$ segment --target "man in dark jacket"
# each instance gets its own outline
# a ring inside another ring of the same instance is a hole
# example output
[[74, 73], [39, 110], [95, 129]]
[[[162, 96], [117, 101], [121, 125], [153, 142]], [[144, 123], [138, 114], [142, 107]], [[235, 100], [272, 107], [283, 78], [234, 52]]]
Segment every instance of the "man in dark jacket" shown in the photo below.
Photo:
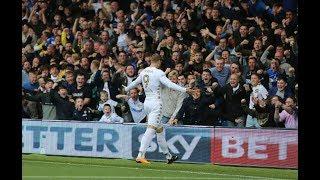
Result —
[[102, 90], [105, 90], [109, 94], [111, 99], [114, 100], [116, 100], [116, 95], [119, 94], [119, 90], [118, 92], [114, 84], [111, 80], [110, 73], [110, 71], [106, 70], [102, 71], [100, 70], [98, 70], [95, 77], [94, 76], [94, 80], [91, 84], [91, 88], [94, 89], [93, 96], [96, 96], [98, 101], [99, 94]]
[[123, 86], [127, 86], [133, 81], [136, 79], [136, 69], [131, 65], [127, 65], [129, 66], [125, 66], [124, 72], [123, 70], [118, 70], [117, 73], [114, 74], [112, 78], [112, 82], [117, 91], [122, 91], [123, 87]]
[[205, 69], [202, 73], [201, 78], [202, 79], [197, 82], [197, 86], [200, 88], [203, 95], [210, 103], [208, 106], [209, 108], [207, 114], [205, 114], [205, 120], [207, 121], [206, 125], [217, 125], [217, 126], [221, 125], [220, 121], [218, 121], [218, 117], [221, 112], [221, 106], [223, 101], [223, 97], [221, 95], [220, 90], [221, 86], [218, 84], [218, 80], [214, 77], [212, 77], [211, 72], [209, 69]]
[[196, 84], [201, 90], [203, 92], [208, 96], [212, 94], [217, 91], [220, 87], [218, 83], [218, 80], [214, 77], [212, 77], [211, 72], [210, 70], [206, 69], [202, 71], [201, 78], [202, 79], [198, 79]]
[[179, 111], [176, 117], [176, 120], [180, 121], [184, 125], [209, 125], [213, 124], [213, 122], [209, 122], [208, 116], [210, 101], [211, 99], [204, 96], [201, 92], [200, 88], [196, 86], [195, 89], [194, 87], [195, 93], [191, 96], [187, 97], [183, 102], [182, 106]]
[[76, 89], [77, 86], [75, 82], [74, 72], [72, 71], [67, 71], [65, 74], [65, 79], [58, 82], [54, 84], [54, 88], [56, 86], [62, 86], [66, 87], [66, 88], [68, 92], [70, 96], [72, 91], [73, 92], [77, 90]]
[[67, 90], [64, 86], [60, 86], [58, 89], [58, 93], [57, 91], [50, 91], [50, 95], [53, 103], [56, 107], [56, 112], [58, 121], [59, 120], [71, 120], [72, 118], [72, 114], [74, 107], [74, 101], [73, 99], [68, 97], [67, 94]]
[[243, 86], [239, 84], [239, 79], [240, 77], [236, 74], [232, 74], [230, 78], [230, 83], [221, 89], [221, 93], [224, 95], [225, 99], [223, 109], [222, 118], [225, 123], [222, 123], [227, 126], [232, 127], [236, 126], [239, 127], [244, 127], [245, 117], [245, 115], [241, 107], [241, 99], [246, 99], [246, 92]]

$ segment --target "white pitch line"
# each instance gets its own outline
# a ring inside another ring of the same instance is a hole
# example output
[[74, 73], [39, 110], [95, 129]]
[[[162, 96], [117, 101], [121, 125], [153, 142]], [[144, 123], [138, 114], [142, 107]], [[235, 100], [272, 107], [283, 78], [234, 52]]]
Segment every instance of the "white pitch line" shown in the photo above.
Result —
[[71, 179], [111, 179], [197, 179], [201, 180], [212, 179], [218, 179], [231, 180], [236, 178], [220, 177], [167, 177], [163, 176], [159, 177], [153, 176], [146, 177], [148, 176], [143, 177], [139, 176], [23, 176], [23, 178], [28, 179], [51, 179], [49, 178], [56, 179], [66, 179], [64, 178]]
[[22, 161], [36, 162], [40, 163], [57, 164], [63, 164], [72, 165], [87, 166], [104, 167], [112, 167], [128, 169], [132, 169], [147, 170], [165, 172], [177, 172], [182, 173], [199, 174], [214, 175], [225, 176], [229, 176], [241, 178], [249, 178], [260, 179], [279, 180], [289, 180], [287, 179], [275, 178], [271, 178], [260, 176], [254, 176], [240, 175], [236, 175], [220, 173], [199, 172], [190, 171], [176, 170], [155, 169], [151, 169], [134, 167], [124, 167], [120, 166], [104, 165], [88, 164], [76, 163], [58, 162], [51, 162], [32, 160], [24, 160]]

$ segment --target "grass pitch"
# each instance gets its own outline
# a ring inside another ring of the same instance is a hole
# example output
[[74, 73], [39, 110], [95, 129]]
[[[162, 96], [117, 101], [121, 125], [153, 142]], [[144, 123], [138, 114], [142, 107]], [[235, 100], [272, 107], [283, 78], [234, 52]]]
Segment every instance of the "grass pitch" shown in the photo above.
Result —
[[147, 165], [138, 164], [133, 160], [96, 158], [72, 157], [52, 156], [39, 155], [34, 154], [22, 155], [22, 169], [23, 179], [41, 179], [45, 180], [52, 179], [66, 180], [77, 179], [81, 180], [86, 179], [88, 180], [93, 179], [169, 179], [175, 180], [176, 179], [204, 179], [239, 180], [241, 179], [246, 180], [251, 179], [255, 180], [268, 179], [298, 179], [298, 171], [285, 169], [261, 168], [245, 167], [223, 166], [208, 164], [188, 164], [182, 163], [166, 164], [163, 162], [156, 162], [152, 161], [151, 164]]

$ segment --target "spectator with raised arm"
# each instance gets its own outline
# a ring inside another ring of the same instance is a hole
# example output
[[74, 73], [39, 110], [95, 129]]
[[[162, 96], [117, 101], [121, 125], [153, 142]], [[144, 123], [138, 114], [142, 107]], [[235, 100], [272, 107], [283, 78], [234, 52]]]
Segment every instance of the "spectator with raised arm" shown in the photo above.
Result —
[[116, 96], [118, 99], [123, 99], [124, 101], [121, 106], [122, 113], [122, 117], [123, 117], [125, 122], [130, 122], [141, 123], [145, 121], [146, 115], [145, 111], [144, 110], [143, 104], [145, 97], [145, 96], [142, 91], [143, 91], [142, 87], [138, 87], [140, 88], [135, 88], [130, 90], [129, 93], [129, 95], [120, 95], [120, 94]]
[[222, 117], [223, 121], [227, 121], [223, 125], [230, 127], [244, 127], [245, 125], [245, 114], [241, 107], [241, 101], [242, 99], [246, 99], [246, 94], [247, 94], [244, 87], [239, 83], [241, 77], [239, 75], [235, 74], [231, 74], [229, 83], [221, 89], [221, 93], [225, 96], [223, 106]]
[[50, 97], [50, 92], [52, 89], [54, 83], [51, 79], [47, 79], [45, 83], [45, 90], [35, 95], [32, 95], [28, 93], [23, 93], [26, 100], [31, 101], [37, 102], [41, 102], [42, 110], [42, 119], [50, 120], [54, 120], [57, 119], [56, 116], [56, 108], [52, 102], [51, 95]]
[[[256, 98], [256, 101], [261, 100], [266, 100], [268, 96], [268, 92], [264, 86], [260, 83], [260, 76], [257, 74], [255, 73], [251, 75], [251, 84], [250, 82], [251, 88], [250, 86], [246, 84], [244, 85], [245, 89], [247, 92], [251, 92], [250, 94], [249, 109], [254, 110], [254, 102]], [[251, 127], [260, 128], [261, 126], [258, 122], [257, 118], [254, 117], [249, 114], [248, 115], [246, 121], [246, 127]]]
[[73, 116], [74, 106], [74, 100], [68, 96], [68, 90], [63, 86], [59, 86], [57, 89], [57, 91], [50, 91], [50, 94], [52, 101], [56, 108], [56, 116], [58, 120], [72, 120]]
[[281, 99], [285, 99], [289, 97], [293, 96], [293, 92], [287, 87], [287, 82], [286, 78], [280, 77], [279, 77], [276, 82], [277, 82], [277, 83], [276, 87], [272, 87], [269, 91], [269, 95], [272, 96], [276, 95], [280, 97]]
[[[278, 102], [275, 106], [275, 112], [274, 117], [276, 121], [283, 122], [285, 123], [285, 128], [292, 128], [297, 129], [298, 127], [298, 109], [295, 98], [291, 97], [289, 97], [285, 100], [285, 104], [283, 106], [281, 102]], [[280, 106], [283, 109], [280, 114]]]
[[[195, 93], [191, 96], [185, 98], [179, 111], [174, 121], [170, 121], [170, 124], [175, 124], [180, 123], [184, 125], [209, 125], [209, 119], [206, 119], [209, 110], [210, 100], [203, 95], [200, 88], [196, 86], [194, 87]], [[210, 125], [213, 125], [213, 122], [211, 122]]]
[[[35, 95], [45, 91], [45, 79], [51, 79], [55, 82], [52, 91], [56, 91], [59, 87], [64, 86], [69, 97], [74, 100], [79, 97], [84, 98], [84, 104], [94, 110], [99, 103], [100, 92], [104, 90], [108, 93], [110, 99], [118, 102], [117, 113], [127, 122], [126, 114], [130, 114], [129, 106], [123, 98], [117, 100], [116, 95], [124, 94], [123, 87], [136, 79], [142, 71], [150, 66], [152, 54], [159, 53], [162, 62], [160, 69], [164, 71], [166, 76], [175, 69], [178, 73], [178, 84], [188, 88], [200, 85], [204, 97], [208, 102], [208, 115], [208, 121], [201, 124], [227, 125], [222, 117], [225, 112], [221, 103], [227, 99], [219, 94], [219, 88], [227, 86], [230, 92], [231, 88], [228, 84], [235, 75], [241, 76], [239, 81], [240, 87], [244, 84], [251, 86], [251, 75], [257, 73], [260, 77], [260, 84], [271, 93], [285, 98], [290, 96], [289, 89], [297, 97], [298, 63], [298, 28], [297, 24], [298, 12], [296, 0], [273, 1], [259, 0], [243, 0], [239, 1], [225, 0], [180, 0], [126, 1], [86, 0], [44, 1], [25, 1], [21, 3], [22, 13], [21, 36], [22, 48], [22, 84], [25, 91], [31, 90]], [[36, 75], [35, 81], [41, 82], [40, 88], [34, 88], [34, 83], [29, 83], [29, 74], [32, 70]], [[277, 88], [277, 80], [282, 77], [286, 79], [285, 93], [283, 93], [281, 82]], [[69, 115], [57, 106], [57, 114], [61, 117], [70, 119]], [[25, 113], [41, 119], [41, 114], [36, 116], [34, 111], [28, 109]], [[271, 120], [271, 113], [269, 100], [265, 103]], [[216, 77], [218, 86], [211, 92], [213, 82]], [[60, 98], [58, 93], [60, 99], [56, 98], [60, 103], [70, 101], [65, 98]], [[211, 71], [211, 79], [206, 77], [207, 70]], [[101, 111], [99, 115], [95, 114], [93, 118], [100, 119]], [[138, 94], [147, 91], [140, 88]], [[121, 114], [121, 108], [126, 110]], [[24, 105], [30, 101], [25, 100]], [[247, 103], [251, 101], [245, 98]]]

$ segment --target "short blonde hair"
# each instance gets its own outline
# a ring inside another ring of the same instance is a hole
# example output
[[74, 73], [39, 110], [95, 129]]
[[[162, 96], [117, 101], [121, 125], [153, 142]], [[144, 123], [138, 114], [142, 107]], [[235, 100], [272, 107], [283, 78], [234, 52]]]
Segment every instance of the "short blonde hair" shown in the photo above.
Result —
[[95, 67], [99, 67], [100, 66], [100, 62], [98, 60], [94, 60], [90, 63], [94, 64]]
[[153, 54], [150, 59], [151, 61], [151, 63], [156, 63], [161, 62], [161, 56], [157, 54]]
[[102, 92], [101, 90], [99, 94], [101, 95], [99, 96], [104, 95], [108, 96], [108, 92], [104, 90], [102, 90]]

